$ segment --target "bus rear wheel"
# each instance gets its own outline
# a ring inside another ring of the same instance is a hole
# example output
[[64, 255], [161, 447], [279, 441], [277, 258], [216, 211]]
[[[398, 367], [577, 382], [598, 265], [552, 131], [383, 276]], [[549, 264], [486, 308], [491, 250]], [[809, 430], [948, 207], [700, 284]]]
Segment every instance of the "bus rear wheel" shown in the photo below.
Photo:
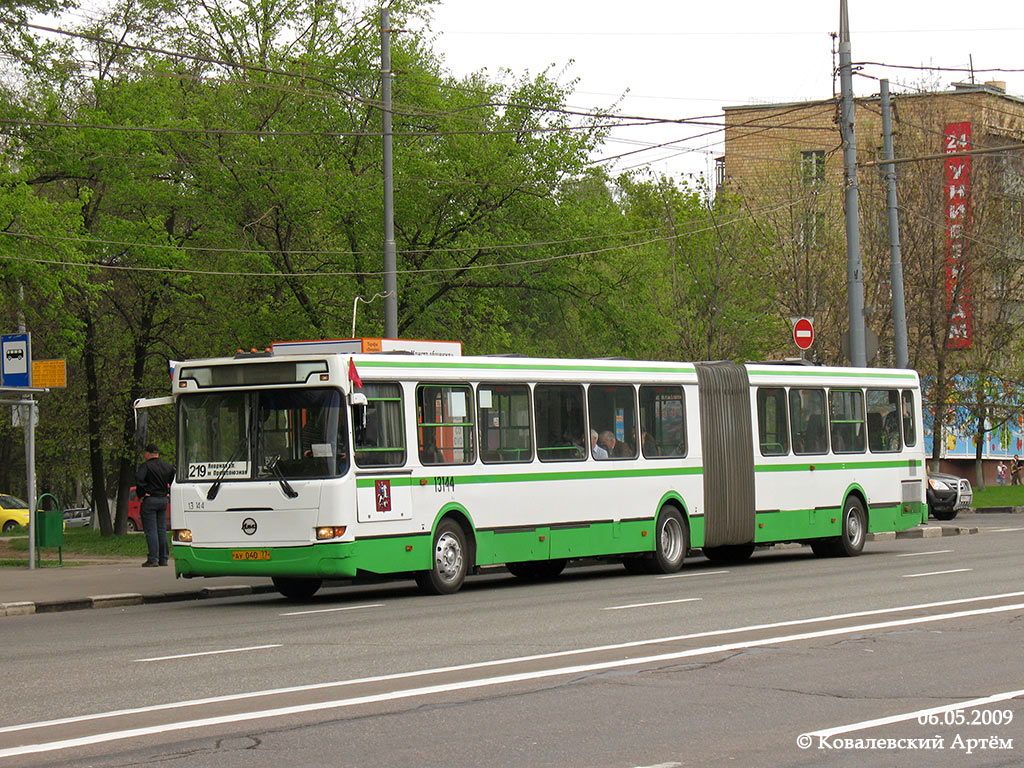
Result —
[[688, 549], [689, 541], [689, 534], [687, 526], [678, 510], [671, 506], [667, 505], [661, 509], [657, 519], [655, 535], [655, 550], [653, 556], [647, 562], [649, 573], [665, 574], [677, 572], [681, 567]]
[[416, 574], [416, 581], [420, 589], [427, 594], [452, 594], [458, 591], [462, 586], [468, 571], [468, 550], [465, 533], [457, 523], [449, 519], [445, 519], [439, 524], [435, 534], [431, 569]]
[[293, 600], [304, 600], [310, 598], [318, 591], [322, 584], [322, 579], [318, 578], [273, 577], [272, 581], [275, 587], [284, 597]]
[[860, 554], [865, 544], [867, 531], [867, 518], [862, 503], [855, 497], [850, 495], [844, 507], [842, 533], [835, 546], [835, 554], [839, 556], [852, 557]]
[[862, 504], [856, 497], [850, 496], [843, 509], [842, 530], [840, 537], [815, 541], [810, 544], [813, 553], [818, 557], [850, 557], [859, 555], [862, 551], [866, 540], [867, 528], [867, 517]]

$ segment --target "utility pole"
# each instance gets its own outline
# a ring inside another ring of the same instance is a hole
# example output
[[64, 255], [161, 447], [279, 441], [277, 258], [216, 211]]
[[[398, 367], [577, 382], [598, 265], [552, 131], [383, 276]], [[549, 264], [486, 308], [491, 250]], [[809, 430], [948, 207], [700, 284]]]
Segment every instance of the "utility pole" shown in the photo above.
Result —
[[394, 233], [392, 126], [392, 97], [391, 84], [390, 29], [389, 12], [387, 6], [382, 6], [380, 14], [381, 32], [382, 119], [383, 159], [384, 202], [384, 260], [385, 338], [398, 338], [397, 301], [397, 260]]
[[845, 210], [847, 241], [848, 305], [849, 321], [849, 345], [851, 364], [856, 367], [866, 367], [867, 363], [864, 315], [864, 297], [862, 264], [859, 240], [859, 201], [856, 163], [855, 118], [855, 108], [853, 94], [850, 34], [848, 17], [847, 0], [840, 0], [840, 36], [839, 47], [841, 94], [841, 131], [844, 147], [845, 193]]
[[[35, 436], [35, 407], [34, 394], [28, 393], [23, 396], [24, 405], [18, 405], [19, 415], [22, 420], [24, 439], [26, 466], [27, 500], [29, 507], [29, 569], [35, 569], [36, 551], [36, 532], [38, 523], [36, 509]], [[24, 305], [24, 291], [23, 284], [19, 283], [18, 288], [19, 301], [18, 316], [18, 332], [22, 334], [28, 332], [23, 309]], [[25, 352], [30, 361], [30, 351]]]
[[908, 368], [909, 360], [903, 277], [900, 246], [896, 178], [892, 130], [891, 106], [888, 80], [883, 78], [880, 82], [880, 95], [882, 114], [884, 163], [883, 171], [887, 186], [887, 205], [891, 263], [890, 272], [896, 368]]

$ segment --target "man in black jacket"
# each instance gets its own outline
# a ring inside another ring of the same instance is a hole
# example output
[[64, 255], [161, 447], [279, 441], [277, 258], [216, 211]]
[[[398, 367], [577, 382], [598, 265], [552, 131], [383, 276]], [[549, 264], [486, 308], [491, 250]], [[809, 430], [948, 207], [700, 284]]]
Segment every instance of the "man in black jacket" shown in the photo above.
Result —
[[170, 488], [175, 472], [174, 468], [159, 457], [159, 448], [150, 442], [144, 449], [144, 463], [139, 467], [136, 477], [136, 493], [140, 501], [140, 517], [147, 542], [148, 556], [142, 567], [168, 566], [169, 548], [166, 514]]

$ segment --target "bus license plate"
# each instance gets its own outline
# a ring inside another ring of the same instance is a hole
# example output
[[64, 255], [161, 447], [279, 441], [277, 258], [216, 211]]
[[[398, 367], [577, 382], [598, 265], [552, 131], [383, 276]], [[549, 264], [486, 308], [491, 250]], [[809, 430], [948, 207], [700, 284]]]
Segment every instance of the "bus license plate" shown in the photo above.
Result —
[[235, 561], [247, 561], [270, 560], [270, 552], [267, 550], [237, 550], [232, 552], [232, 559]]

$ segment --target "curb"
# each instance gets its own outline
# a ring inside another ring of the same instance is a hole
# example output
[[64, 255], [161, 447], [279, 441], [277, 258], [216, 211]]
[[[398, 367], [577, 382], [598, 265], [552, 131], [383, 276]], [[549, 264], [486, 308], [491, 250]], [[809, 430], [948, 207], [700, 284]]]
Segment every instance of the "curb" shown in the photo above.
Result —
[[85, 609], [118, 607], [134, 605], [209, 599], [276, 592], [276, 588], [271, 585], [232, 585], [220, 587], [206, 587], [194, 590], [166, 593], [129, 593], [93, 596], [81, 598], [46, 601], [25, 601], [0, 603], [0, 616], [20, 616], [41, 613], [51, 613]]
[[898, 532], [867, 533], [867, 541], [887, 541], [899, 539], [938, 538], [950, 536], [978, 534], [981, 529], [976, 526], [941, 525], [943, 526], [921, 526]]

